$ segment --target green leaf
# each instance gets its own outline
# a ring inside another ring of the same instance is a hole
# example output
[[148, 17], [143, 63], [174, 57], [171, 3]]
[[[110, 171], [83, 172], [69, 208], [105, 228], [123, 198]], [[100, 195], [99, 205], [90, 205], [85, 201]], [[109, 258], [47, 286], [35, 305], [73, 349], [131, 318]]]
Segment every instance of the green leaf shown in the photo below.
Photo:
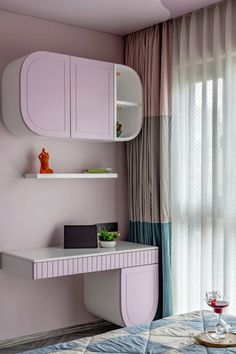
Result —
[[115, 240], [120, 236], [119, 232], [111, 232], [106, 229], [107, 228], [102, 228], [98, 233], [99, 240], [102, 241], [113, 241]]

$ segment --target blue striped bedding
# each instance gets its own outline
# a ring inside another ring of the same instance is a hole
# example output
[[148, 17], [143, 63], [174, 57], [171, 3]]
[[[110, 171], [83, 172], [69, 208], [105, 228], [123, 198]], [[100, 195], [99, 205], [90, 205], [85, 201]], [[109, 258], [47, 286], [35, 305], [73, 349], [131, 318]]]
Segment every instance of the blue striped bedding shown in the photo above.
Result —
[[[44, 354], [48, 353], [61, 354], [75, 354], [79, 353], [83, 354], [100, 353], [113, 354], [117, 353], [128, 354], [184, 354], [190, 353], [195, 354], [229, 354], [236, 353], [236, 348], [221, 349], [215, 348], [207, 348], [196, 343], [195, 336], [212, 324], [215, 319], [215, 315], [208, 311], [199, 311], [191, 313], [179, 315], [162, 319], [138, 326], [123, 328], [98, 335], [42, 348], [24, 352], [24, 354]], [[231, 324], [233, 332], [236, 332], [236, 317], [230, 316], [225, 316], [226, 320]]]

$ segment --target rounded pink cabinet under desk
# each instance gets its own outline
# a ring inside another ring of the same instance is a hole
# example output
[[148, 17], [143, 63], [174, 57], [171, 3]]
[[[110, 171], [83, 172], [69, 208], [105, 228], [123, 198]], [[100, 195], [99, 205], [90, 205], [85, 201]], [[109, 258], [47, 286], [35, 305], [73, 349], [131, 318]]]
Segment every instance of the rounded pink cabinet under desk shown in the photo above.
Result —
[[107, 320], [120, 326], [129, 326], [142, 324], [152, 321], [156, 313], [158, 302], [158, 264], [153, 264], [149, 265], [124, 268], [116, 270], [112, 270], [104, 272], [90, 273], [84, 275], [84, 300], [88, 311], [97, 316]]

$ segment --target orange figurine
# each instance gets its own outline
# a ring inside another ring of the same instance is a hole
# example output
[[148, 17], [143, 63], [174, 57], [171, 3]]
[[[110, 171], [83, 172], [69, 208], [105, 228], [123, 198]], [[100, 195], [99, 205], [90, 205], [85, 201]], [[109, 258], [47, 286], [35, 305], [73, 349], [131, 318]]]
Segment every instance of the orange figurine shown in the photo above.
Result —
[[53, 173], [53, 171], [50, 167], [49, 169], [49, 156], [48, 151], [47, 153], [43, 147], [42, 151], [39, 156], [38, 156], [41, 163], [40, 173], [44, 174], [48, 174]]

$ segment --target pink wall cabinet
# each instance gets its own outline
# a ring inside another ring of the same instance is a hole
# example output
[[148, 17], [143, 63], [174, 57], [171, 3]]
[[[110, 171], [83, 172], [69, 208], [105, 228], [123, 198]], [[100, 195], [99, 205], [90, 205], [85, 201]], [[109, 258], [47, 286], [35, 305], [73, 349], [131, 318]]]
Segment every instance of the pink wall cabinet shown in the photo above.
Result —
[[71, 137], [74, 138], [111, 141], [114, 140], [114, 65], [115, 64], [81, 58], [71, 57]]
[[[7, 66], [3, 72], [2, 85], [2, 103], [3, 119], [8, 130], [14, 134], [23, 137], [35, 135], [46, 137], [68, 138], [97, 141], [127, 141], [135, 138], [141, 129], [143, 120], [143, 90], [139, 76], [133, 69], [127, 66], [82, 58], [72, 57], [61, 54], [46, 52], [35, 52], [26, 57], [18, 59]], [[120, 127], [118, 132], [116, 126]]]
[[28, 136], [34, 134], [49, 137], [70, 137], [70, 56], [47, 52], [36, 52], [24, 58], [22, 58], [8, 65], [3, 74], [3, 118], [8, 129], [16, 135], [23, 136]]
[[120, 326], [129, 326], [142, 324], [152, 321], [156, 313], [158, 302], [158, 264], [153, 264], [142, 266], [125, 268], [117, 270], [112, 270], [108, 272], [101, 272], [85, 274], [84, 279], [84, 298], [87, 309], [93, 314], [99, 317], [103, 318]]

